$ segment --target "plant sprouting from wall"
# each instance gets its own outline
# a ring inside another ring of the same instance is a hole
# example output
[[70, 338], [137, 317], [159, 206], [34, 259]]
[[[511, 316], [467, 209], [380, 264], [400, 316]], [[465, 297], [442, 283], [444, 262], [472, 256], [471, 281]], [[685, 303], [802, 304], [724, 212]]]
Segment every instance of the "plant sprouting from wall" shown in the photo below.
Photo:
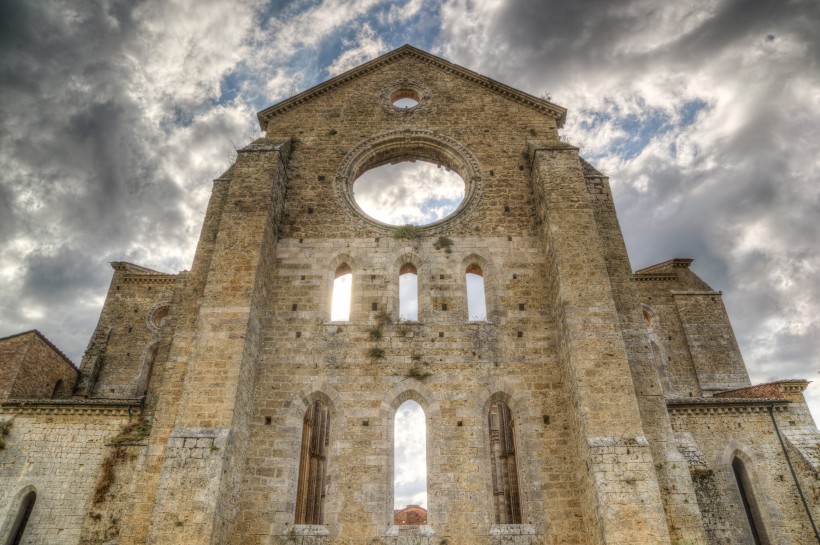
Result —
[[110, 445], [122, 445], [136, 443], [146, 438], [150, 433], [152, 424], [147, 418], [140, 418], [124, 427], [117, 436], [110, 438], [106, 443]]
[[9, 433], [11, 429], [12, 425], [12, 420], [8, 420], [0, 422], [0, 450], [3, 450], [5, 447], [5, 438]]
[[421, 236], [421, 229], [416, 226], [409, 224], [396, 228], [393, 232], [393, 237], [398, 239], [415, 240]]
[[449, 238], [445, 236], [440, 236], [437, 240], [433, 245], [436, 250], [444, 250], [448, 254], [452, 253], [453, 241]]
[[409, 370], [406, 375], [407, 378], [413, 378], [420, 381], [432, 376], [432, 373], [420, 366], [416, 365]]
[[377, 360], [385, 358], [385, 352], [382, 348], [374, 347], [368, 350], [368, 357], [372, 360]]

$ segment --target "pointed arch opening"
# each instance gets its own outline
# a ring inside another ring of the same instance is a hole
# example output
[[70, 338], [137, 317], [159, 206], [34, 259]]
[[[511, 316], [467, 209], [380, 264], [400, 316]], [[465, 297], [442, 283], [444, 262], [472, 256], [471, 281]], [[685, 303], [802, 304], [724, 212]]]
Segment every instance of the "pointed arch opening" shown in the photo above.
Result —
[[410, 263], [406, 263], [400, 268], [399, 275], [399, 317], [400, 321], [418, 321], [418, 275], [416, 267]]
[[353, 276], [351, 267], [346, 263], [342, 263], [337, 268], [334, 275], [331, 308], [331, 321], [349, 321], [352, 296], [352, 284]]
[[300, 463], [298, 478], [295, 524], [312, 525], [322, 525], [324, 517], [324, 502], [326, 494], [327, 454], [329, 444], [330, 414], [328, 406], [322, 400], [316, 400], [308, 408], [305, 413], [302, 437]]
[[511, 411], [504, 401], [497, 401], [490, 405], [488, 416], [488, 425], [490, 440], [491, 464], [495, 513], [495, 524], [522, 524], [519, 488], [518, 473], [516, 457], [514, 419]]
[[159, 347], [159, 340], [149, 345], [144, 354], [142, 369], [138, 382], [136, 392], [135, 391], [137, 397], [143, 397], [147, 396], [150, 385], [150, 383], [158, 353]]
[[759, 506], [754, 493], [749, 473], [743, 461], [739, 456], [735, 456], [732, 461], [732, 468], [737, 486], [739, 492], [750, 531], [755, 545], [769, 545], [770, 541], [768, 540]]
[[486, 299], [484, 280], [484, 275], [482, 269], [476, 264], [470, 264], [466, 270], [466, 289], [467, 295], [468, 321], [487, 321]]
[[11, 525], [8, 539], [5, 545], [20, 545], [24, 535], [32, 512], [36, 501], [36, 492], [32, 489], [25, 493], [15, 514], [15, 517]]
[[394, 525], [427, 525], [427, 468], [426, 445], [426, 418], [423, 408], [414, 400], [406, 400], [396, 410], [394, 421], [394, 473], [393, 477]]

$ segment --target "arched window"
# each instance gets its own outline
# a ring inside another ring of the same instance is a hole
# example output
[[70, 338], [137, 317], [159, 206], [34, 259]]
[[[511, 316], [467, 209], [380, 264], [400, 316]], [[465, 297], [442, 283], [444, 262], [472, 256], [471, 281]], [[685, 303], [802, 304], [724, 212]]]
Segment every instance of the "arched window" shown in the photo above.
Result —
[[482, 269], [478, 265], [472, 264], [466, 269], [466, 285], [467, 297], [468, 321], [483, 321], [487, 319], [484, 282]]
[[301, 447], [301, 451], [295, 520], [295, 524], [318, 525], [323, 524], [323, 509], [325, 493], [327, 466], [327, 453], [329, 442], [329, 425], [330, 415], [327, 405], [320, 400], [316, 400], [310, 405], [305, 414]]
[[148, 388], [151, 384], [151, 376], [154, 372], [154, 364], [157, 360], [157, 352], [159, 352], [159, 340], [146, 349], [142, 364], [142, 370], [139, 377], [134, 395], [137, 397], [148, 395]]
[[515, 437], [514, 422], [510, 409], [502, 400], [491, 405], [488, 417], [490, 439], [495, 519], [496, 524], [521, 524], [521, 514], [515, 448]]
[[151, 321], [155, 327], [160, 328], [164, 326], [167, 318], [169, 314], [169, 309], [168, 304], [160, 307], [154, 311], [151, 317]]
[[63, 381], [64, 380], [60, 379], [55, 383], [55, 385], [52, 392], [51, 399], [57, 398], [59, 394], [60, 395], [63, 385]]
[[399, 284], [399, 319], [406, 321], [418, 321], [418, 281], [417, 270], [415, 266], [409, 263], [405, 263], [400, 269]]
[[[394, 492], [394, 525], [427, 525], [426, 509], [427, 505], [427, 470], [426, 447], [426, 422], [424, 410], [418, 403], [412, 400], [407, 400], [399, 406], [396, 412], [394, 423], [394, 473], [393, 478]], [[402, 517], [395, 516], [398, 511], [405, 510], [409, 507], [415, 507], [414, 511], [425, 516]]]
[[349, 321], [350, 313], [352, 289], [352, 271], [349, 265], [343, 263], [337, 267], [334, 278], [331, 309], [331, 321]]
[[23, 498], [19, 507], [15, 518], [10, 530], [7, 545], [19, 545], [22, 541], [26, 528], [36, 500], [36, 491], [30, 490]]
[[743, 462], [739, 457], [735, 457], [732, 462], [732, 467], [748, 523], [755, 545], [769, 545], [769, 541], [766, 536], [759, 507], [755, 498], [747, 470]]

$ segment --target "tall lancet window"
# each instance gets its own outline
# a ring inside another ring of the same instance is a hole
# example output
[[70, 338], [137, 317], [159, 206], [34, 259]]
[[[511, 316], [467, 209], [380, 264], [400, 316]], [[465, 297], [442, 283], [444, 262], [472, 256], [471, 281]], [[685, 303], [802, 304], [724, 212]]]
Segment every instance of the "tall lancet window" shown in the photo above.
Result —
[[[427, 504], [427, 468], [426, 445], [426, 419], [424, 411], [418, 403], [412, 400], [407, 400], [402, 403], [396, 411], [394, 423], [394, 512], [410, 508], [418, 513], [424, 513], [423, 517], [413, 516], [393, 521], [398, 525], [422, 525], [427, 524], [426, 514]], [[419, 506], [421, 510], [412, 509]]]
[[323, 508], [325, 496], [327, 465], [327, 453], [329, 442], [329, 411], [326, 404], [317, 399], [308, 409], [305, 414], [302, 438], [300, 463], [295, 520], [295, 524], [318, 525], [323, 524]]
[[11, 525], [8, 543], [10, 545], [17, 545], [21, 544], [29, 519], [33, 510], [36, 499], [36, 492], [31, 489], [23, 498], [18, 509], [14, 520]]
[[762, 519], [756, 499], [754, 495], [748, 473], [742, 460], [736, 457], [732, 461], [732, 467], [748, 523], [755, 545], [770, 545], [768, 540], [762, 523]]
[[406, 262], [400, 269], [399, 284], [399, 319], [406, 321], [418, 321], [418, 279], [416, 266]]
[[483, 321], [487, 319], [487, 315], [485, 297], [485, 289], [482, 269], [477, 265], [473, 264], [468, 267], [466, 271], [466, 287], [467, 295], [468, 321]]
[[341, 264], [336, 269], [332, 295], [331, 312], [331, 321], [349, 321], [351, 303], [352, 287], [352, 271], [349, 265], [345, 264]]
[[514, 423], [510, 409], [504, 402], [499, 401], [492, 405], [488, 414], [491, 454], [494, 503], [495, 509], [495, 523], [500, 524], [521, 524], [521, 514], [515, 448], [515, 436]]

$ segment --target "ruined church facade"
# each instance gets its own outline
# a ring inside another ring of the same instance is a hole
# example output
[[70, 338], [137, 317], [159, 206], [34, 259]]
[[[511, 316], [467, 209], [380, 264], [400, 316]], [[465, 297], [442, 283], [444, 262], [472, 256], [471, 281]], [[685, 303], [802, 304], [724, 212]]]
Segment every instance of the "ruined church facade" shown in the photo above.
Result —
[[[5, 377], [0, 379], [0, 544], [464, 545], [701, 545], [816, 544], [820, 518], [820, 437], [803, 398], [805, 379], [751, 385], [719, 292], [693, 274], [689, 259], [675, 259], [632, 273], [607, 179], [558, 138], [566, 110], [407, 45], [258, 113], [265, 136], [240, 149], [234, 165], [215, 181], [191, 270], [170, 275], [118, 261], [96, 331], [77, 371], [36, 331], [0, 340]], [[365, 171], [391, 162], [428, 161], [457, 172], [465, 182], [465, 200], [444, 220], [411, 230], [370, 219], [353, 199], [352, 184]], [[428, 502], [425, 524], [394, 525], [393, 486], [394, 415], [400, 404], [411, 399], [420, 404], [426, 417]], [[408, 270], [418, 277], [418, 320], [400, 320], [398, 276]], [[353, 275], [349, 319], [330, 320], [333, 280], [341, 273]], [[469, 316], [465, 280], [467, 272], [483, 278], [487, 318]], [[398, 98], [413, 98], [413, 108], [395, 107]]]

